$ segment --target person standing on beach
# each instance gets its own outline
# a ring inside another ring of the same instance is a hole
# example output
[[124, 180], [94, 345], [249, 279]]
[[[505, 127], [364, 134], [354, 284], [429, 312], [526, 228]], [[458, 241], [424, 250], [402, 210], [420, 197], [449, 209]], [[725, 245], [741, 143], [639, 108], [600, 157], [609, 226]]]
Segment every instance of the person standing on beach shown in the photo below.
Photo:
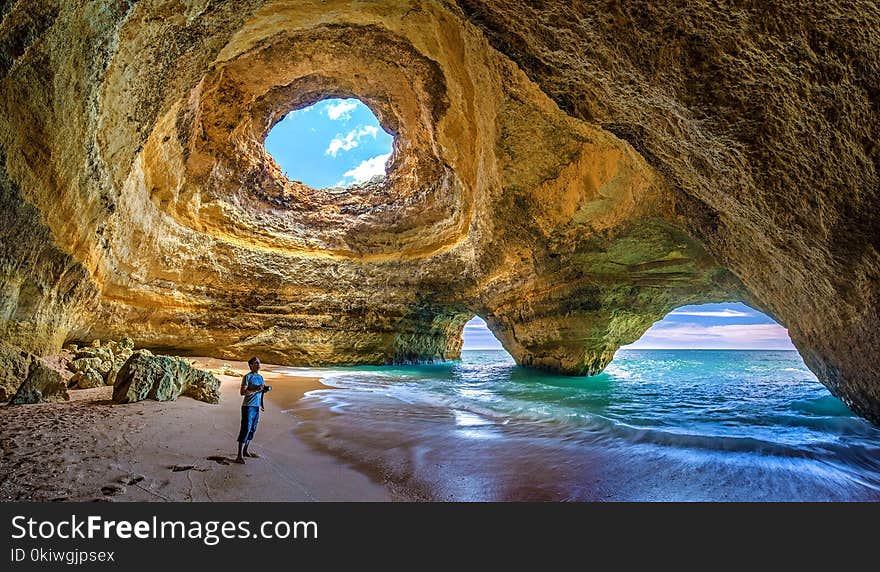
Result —
[[240, 388], [240, 394], [244, 397], [241, 409], [241, 426], [238, 438], [238, 455], [235, 462], [245, 464], [244, 457], [254, 457], [258, 455], [248, 452], [248, 446], [254, 435], [261, 410], [264, 410], [262, 398], [264, 389], [266, 388], [263, 377], [258, 373], [261, 365], [259, 360], [255, 355], [248, 362], [251, 372], [243, 376]]

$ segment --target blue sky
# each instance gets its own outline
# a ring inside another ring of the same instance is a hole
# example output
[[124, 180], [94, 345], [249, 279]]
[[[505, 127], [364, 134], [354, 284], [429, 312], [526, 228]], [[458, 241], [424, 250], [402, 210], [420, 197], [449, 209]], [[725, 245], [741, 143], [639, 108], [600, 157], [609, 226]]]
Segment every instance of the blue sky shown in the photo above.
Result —
[[290, 180], [298, 180], [314, 188], [342, 187], [369, 180], [372, 176], [385, 173], [384, 165], [391, 153], [393, 137], [384, 131], [369, 108], [358, 100], [353, 99], [328, 99], [306, 108], [291, 112], [275, 125], [265, 139], [265, 147]]
[[[623, 348], [631, 349], [794, 349], [786, 330], [766, 315], [741, 303], [725, 303], [683, 306], [673, 311], [662, 320], [656, 323], [636, 342]], [[466, 324], [463, 336], [464, 340], [463, 349], [503, 349], [481, 318], [476, 317]]]

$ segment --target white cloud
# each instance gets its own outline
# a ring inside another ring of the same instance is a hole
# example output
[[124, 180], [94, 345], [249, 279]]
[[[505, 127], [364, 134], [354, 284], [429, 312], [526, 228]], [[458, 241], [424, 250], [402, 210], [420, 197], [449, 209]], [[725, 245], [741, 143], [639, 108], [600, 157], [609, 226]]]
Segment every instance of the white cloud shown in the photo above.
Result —
[[381, 175], [385, 173], [385, 164], [391, 153], [387, 153], [373, 157], [362, 162], [351, 170], [345, 172], [343, 176], [346, 178], [353, 179], [353, 183], [362, 183], [367, 181], [377, 175]]
[[725, 310], [711, 311], [689, 310], [677, 310], [673, 311], [668, 315], [684, 316], [707, 317], [732, 318], [739, 317], [747, 317], [753, 315], [749, 313], [730, 309], [723, 309]]
[[340, 134], [330, 141], [328, 147], [325, 151], [325, 155], [329, 155], [336, 157], [340, 150], [347, 151], [357, 146], [358, 144], [352, 136], [354, 132], [351, 132], [343, 138]]
[[651, 328], [636, 342], [625, 347], [636, 349], [663, 349], [686, 348], [721, 349], [794, 349], [786, 329], [777, 324], [727, 325], [708, 326], [690, 323], [684, 324], [658, 324]]
[[351, 116], [350, 112], [356, 108], [358, 103], [356, 100], [342, 100], [337, 103], [327, 103], [324, 109], [329, 119], [334, 120], [348, 120]]
[[325, 155], [329, 155], [336, 157], [339, 151], [348, 151], [358, 146], [361, 139], [367, 136], [371, 136], [375, 139], [378, 133], [378, 128], [374, 126], [359, 126], [345, 135], [338, 134], [330, 142], [327, 149], [325, 151]]

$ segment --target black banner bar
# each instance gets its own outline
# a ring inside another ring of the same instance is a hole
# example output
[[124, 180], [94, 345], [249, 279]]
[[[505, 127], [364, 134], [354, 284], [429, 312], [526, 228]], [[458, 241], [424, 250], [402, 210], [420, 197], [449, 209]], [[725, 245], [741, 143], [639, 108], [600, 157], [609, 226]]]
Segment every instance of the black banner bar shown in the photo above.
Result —
[[[616, 556], [626, 559], [654, 549], [657, 558], [686, 557], [693, 550], [718, 549], [729, 553], [733, 544], [753, 551], [782, 549], [784, 538], [799, 539], [800, 547], [808, 546], [823, 522], [876, 522], [878, 505], [764, 504], [521, 504], [459, 503], [455, 504], [357, 503], [216, 503], [124, 504], [2, 503], [0, 512], [4, 570], [50, 569], [69, 566], [126, 570], [194, 562], [224, 570], [289, 559], [338, 563], [341, 558], [378, 564], [405, 551], [419, 550], [432, 560], [450, 560], [474, 550], [509, 560], [526, 553], [545, 553], [547, 557], [597, 555], [621, 550], [615, 546], [630, 546]], [[856, 527], [846, 533], [848, 543], [858, 543], [859, 531]], [[841, 529], [824, 532], [822, 544]]]

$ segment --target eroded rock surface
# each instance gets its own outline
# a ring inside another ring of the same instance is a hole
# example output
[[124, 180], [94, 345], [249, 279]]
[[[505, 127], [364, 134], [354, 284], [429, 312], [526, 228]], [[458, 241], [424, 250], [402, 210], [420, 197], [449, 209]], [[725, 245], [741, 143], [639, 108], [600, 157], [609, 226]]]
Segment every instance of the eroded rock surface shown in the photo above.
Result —
[[69, 386], [78, 389], [85, 389], [115, 384], [117, 373], [132, 354], [134, 349], [134, 342], [130, 337], [126, 337], [117, 342], [112, 340], [102, 345], [99, 340], [95, 340], [92, 345], [80, 348], [76, 346], [73, 352], [73, 358], [68, 367], [74, 374], [69, 381]]
[[210, 373], [194, 368], [183, 359], [166, 356], [154, 356], [148, 351], [139, 350], [133, 353], [118, 372], [113, 394], [113, 401], [117, 403], [131, 403], [148, 399], [160, 401], [168, 401], [176, 399], [182, 394], [208, 403], [220, 403], [219, 380]]
[[27, 376], [10, 400], [10, 403], [15, 405], [40, 403], [45, 402], [66, 401], [70, 399], [67, 389], [67, 383], [57, 370], [50, 367], [37, 358], [33, 358], [29, 365]]
[[15, 347], [0, 341], [0, 401], [8, 401], [16, 392], [18, 388], [27, 376], [32, 356], [16, 347]]
[[[0, 338], [43, 356], [71, 339], [117, 338], [134, 330], [137, 346], [240, 360], [258, 354], [267, 361], [297, 365], [384, 363], [456, 358], [460, 353], [462, 325], [478, 313], [519, 363], [574, 374], [601, 372], [620, 345], [631, 342], [674, 307], [689, 303], [743, 300], [785, 324], [809, 366], [829, 388], [861, 414], [880, 423], [880, 282], [878, 170], [880, 17], [870, 2], [689, 3], [687, 7], [646, 2], [565, 3], [500, 0], [349, 2], [331, 1], [206, 3], [193, 2], [96, 5], [89, 2], [19, 2], [3, 4], [0, 28]], [[286, 178], [262, 146], [270, 127], [286, 113], [326, 98], [352, 96], [365, 101], [396, 140], [385, 179], [345, 190], [316, 190]]]

